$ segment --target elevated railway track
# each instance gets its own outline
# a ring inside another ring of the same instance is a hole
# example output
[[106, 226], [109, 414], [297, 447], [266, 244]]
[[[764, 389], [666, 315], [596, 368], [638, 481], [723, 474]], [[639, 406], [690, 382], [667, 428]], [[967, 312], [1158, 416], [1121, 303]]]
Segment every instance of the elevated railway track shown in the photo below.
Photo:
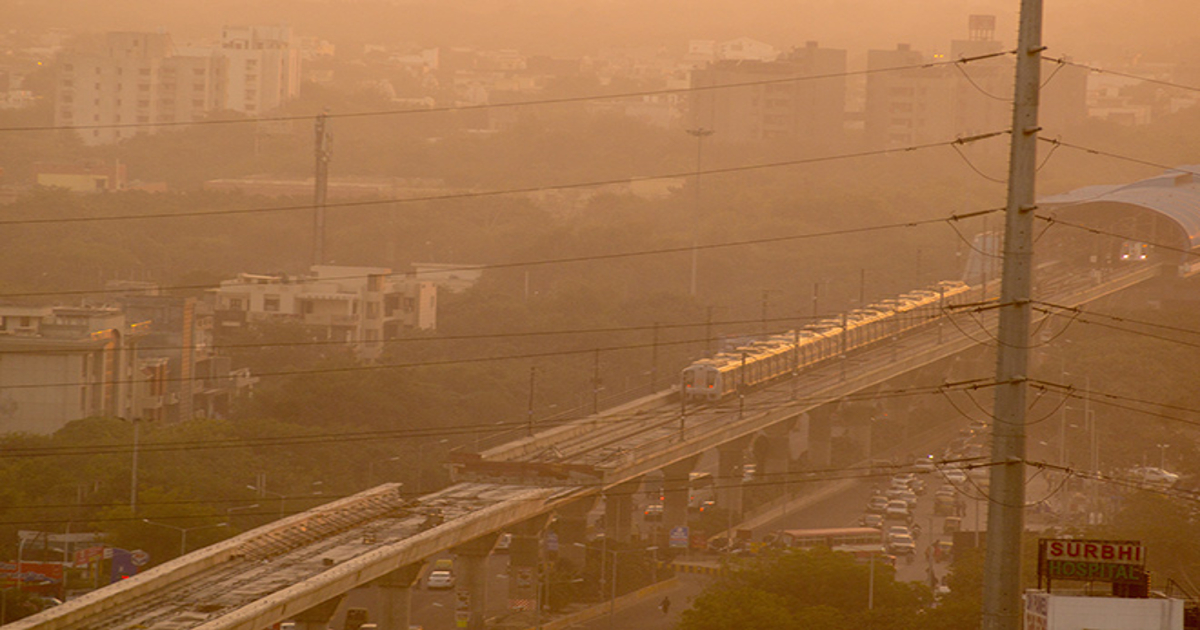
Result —
[[[973, 316], [974, 336], [947, 324], [928, 326], [905, 336], [806, 371], [803, 376], [711, 405], [681, 407], [677, 393], [661, 393], [454, 460], [459, 482], [439, 492], [406, 501], [393, 483], [283, 519], [167, 563], [142, 574], [5, 627], [17, 630], [261, 630], [383, 576], [464, 543], [507, 528], [603, 490], [790, 419], [806, 411], [948, 357], [991, 339], [995, 309], [982, 308]], [[1075, 307], [1151, 279], [1160, 272], [1157, 266], [1146, 265], [1103, 276], [1085, 275], [1045, 282], [1039, 300]]]

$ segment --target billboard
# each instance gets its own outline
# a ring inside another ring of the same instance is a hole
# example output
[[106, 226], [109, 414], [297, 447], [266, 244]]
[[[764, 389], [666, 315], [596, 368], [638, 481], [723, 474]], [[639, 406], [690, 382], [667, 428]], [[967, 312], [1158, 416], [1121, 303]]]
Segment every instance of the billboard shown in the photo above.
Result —
[[1145, 581], [1145, 548], [1137, 541], [1074, 540], [1070, 539], [1040, 539], [1039, 544], [1038, 573], [1039, 579], [1096, 582], [1108, 582], [1116, 584], [1137, 584]]

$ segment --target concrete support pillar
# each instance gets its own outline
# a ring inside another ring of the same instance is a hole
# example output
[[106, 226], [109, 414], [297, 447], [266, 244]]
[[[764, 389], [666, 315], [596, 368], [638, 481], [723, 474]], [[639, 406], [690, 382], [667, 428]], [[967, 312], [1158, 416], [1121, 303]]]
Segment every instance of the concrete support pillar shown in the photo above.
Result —
[[785, 479], [791, 468], [790, 433], [794, 423], [794, 419], [774, 424], [764, 429], [759, 437], [765, 441], [764, 458], [759, 464], [758, 475], [767, 484], [775, 485]]
[[411, 599], [411, 588], [416, 582], [425, 563], [417, 562], [397, 569], [375, 580], [379, 630], [408, 630], [410, 623]]
[[587, 543], [588, 516], [595, 506], [597, 498], [590, 497], [573, 501], [556, 509], [554, 528], [558, 538], [559, 556], [568, 560], [576, 567], [583, 567], [585, 558], [585, 550], [578, 546]]
[[456, 547], [452, 550], [458, 557], [458, 563], [463, 567], [456, 586], [456, 625], [464, 621], [467, 630], [485, 630], [487, 592], [487, 560], [494, 546], [499, 534], [491, 533]]
[[327, 630], [329, 623], [345, 595], [340, 595], [307, 610], [295, 616], [296, 630]]
[[633, 498], [641, 484], [641, 476], [608, 488], [604, 494], [605, 502], [605, 535], [607, 539], [622, 542], [630, 542], [632, 530]]
[[688, 519], [689, 497], [689, 476], [694, 469], [699, 456], [697, 455], [685, 459], [663, 468], [664, 482], [664, 502], [662, 526], [654, 543], [663, 549], [667, 548], [668, 541], [667, 537], [672, 528], [686, 526]]
[[810, 419], [809, 424], [809, 464], [815, 468], [828, 468], [831, 464], [832, 427], [833, 423], [832, 414], [834, 409], [834, 405], [824, 405], [809, 412]]
[[715, 482], [717, 489], [717, 507], [732, 511], [733, 519], [740, 519], [743, 509], [743, 493], [742, 482], [744, 471], [744, 453], [753, 436], [747, 436], [726, 443], [718, 447], [718, 464]]
[[516, 525], [508, 530], [512, 538], [509, 549], [508, 588], [508, 610], [534, 610], [539, 601], [539, 590], [544, 559], [542, 552], [542, 543], [544, 531], [550, 522], [550, 514], [537, 516]]

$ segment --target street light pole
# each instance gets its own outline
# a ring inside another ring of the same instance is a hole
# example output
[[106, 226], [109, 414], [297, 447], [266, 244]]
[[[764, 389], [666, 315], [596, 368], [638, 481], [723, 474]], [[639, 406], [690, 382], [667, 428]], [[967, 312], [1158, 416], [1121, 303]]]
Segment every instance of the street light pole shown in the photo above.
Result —
[[285, 505], [286, 495], [265, 489], [265, 486], [246, 485], [247, 488], [258, 492], [260, 497], [264, 498], [268, 495], [278, 496], [280, 500], [279, 514], [279, 518], [283, 519], [285, 512]]
[[700, 189], [702, 165], [702, 150], [704, 138], [711, 136], [715, 131], [701, 127], [691, 128], [685, 131], [697, 139], [696, 172], [694, 186], [694, 207], [692, 221], [691, 275], [690, 280], [690, 295], [694, 297], [697, 295], [698, 238], [699, 233], [701, 196]]
[[180, 556], [186, 555], [187, 537], [187, 532], [203, 529], [223, 527], [228, 527], [228, 522], [223, 522], [215, 524], [204, 525], [186, 528], [176, 526], [163, 523], [154, 522], [147, 519], [142, 519], [144, 523], [175, 529], [181, 533]]
[[[602, 563], [601, 570], [602, 582], [605, 569], [604, 562], [611, 553], [611, 574], [608, 587], [610, 597], [609, 610], [609, 629], [612, 630], [614, 626], [615, 610], [615, 601], [617, 593], [617, 576], [618, 558], [620, 554], [638, 552], [644, 553], [658, 551], [658, 546], [652, 546], [641, 549], [611, 550], [607, 548], [608, 540], [606, 535], [604, 542], [604, 547], [595, 550], [602, 552], [601, 559]], [[588, 549], [589, 547], [582, 543], [572, 543], [577, 547]]]

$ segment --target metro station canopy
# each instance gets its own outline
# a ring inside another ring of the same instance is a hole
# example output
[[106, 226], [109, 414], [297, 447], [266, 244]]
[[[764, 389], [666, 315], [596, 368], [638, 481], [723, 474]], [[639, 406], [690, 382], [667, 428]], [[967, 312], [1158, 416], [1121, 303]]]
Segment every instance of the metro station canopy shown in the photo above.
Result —
[[1038, 206], [1051, 210], [1070, 206], [1081, 207], [1085, 204], [1122, 204], [1143, 208], [1162, 215], [1176, 224], [1187, 238], [1190, 249], [1200, 248], [1200, 165], [1183, 165], [1157, 176], [1129, 184], [1089, 186], [1065, 193], [1038, 199]]

